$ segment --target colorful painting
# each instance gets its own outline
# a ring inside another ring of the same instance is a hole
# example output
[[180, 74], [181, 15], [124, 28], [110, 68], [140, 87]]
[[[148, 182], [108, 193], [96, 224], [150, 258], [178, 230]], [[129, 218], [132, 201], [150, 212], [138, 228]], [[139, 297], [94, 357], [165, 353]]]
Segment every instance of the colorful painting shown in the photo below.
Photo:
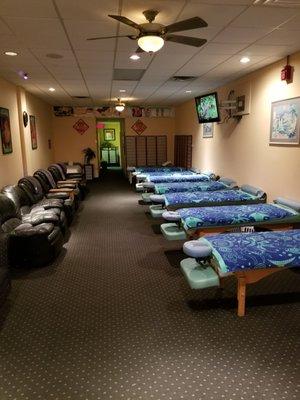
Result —
[[115, 139], [115, 129], [109, 128], [109, 129], [107, 128], [103, 130], [104, 132], [104, 140], [107, 141], [114, 141]]
[[0, 128], [2, 147], [2, 152], [3, 154], [7, 154], [12, 153], [13, 149], [12, 148], [12, 141], [10, 123], [9, 110], [5, 108], [0, 108]]
[[203, 123], [203, 138], [212, 138], [213, 136], [214, 124], [212, 123]]
[[272, 103], [271, 114], [270, 144], [299, 144], [300, 120], [300, 97], [274, 102]]
[[32, 150], [38, 149], [37, 148], [37, 132], [36, 127], [35, 116], [31, 115], [30, 116], [29, 118], [30, 122], [30, 126], [31, 140]]

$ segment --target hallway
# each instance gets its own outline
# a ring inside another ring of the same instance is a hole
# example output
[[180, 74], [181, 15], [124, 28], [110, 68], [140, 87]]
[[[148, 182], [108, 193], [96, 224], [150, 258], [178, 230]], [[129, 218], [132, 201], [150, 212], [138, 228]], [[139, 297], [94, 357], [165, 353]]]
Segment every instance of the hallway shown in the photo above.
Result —
[[64, 251], [54, 263], [46, 268], [22, 274], [14, 278], [9, 300], [1, 311], [0, 322], [0, 399], [47, 400], [140, 399], [144, 400], [239, 399], [291, 400], [297, 398], [297, 362], [299, 358], [298, 303], [299, 274], [288, 271], [276, 274], [250, 288], [248, 297], [253, 296], [253, 306], [250, 299], [246, 317], [241, 319], [235, 315], [234, 280], [229, 280], [225, 288], [224, 300], [216, 299], [215, 289], [194, 293], [187, 287], [178, 267], [180, 243], [167, 243], [162, 236], [153, 232], [153, 223], [138, 203], [140, 196], [134, 192], [119, 171], [108, 171], [104, 177], [91, 185], [91, 190], [71, 228], [72, 233]]

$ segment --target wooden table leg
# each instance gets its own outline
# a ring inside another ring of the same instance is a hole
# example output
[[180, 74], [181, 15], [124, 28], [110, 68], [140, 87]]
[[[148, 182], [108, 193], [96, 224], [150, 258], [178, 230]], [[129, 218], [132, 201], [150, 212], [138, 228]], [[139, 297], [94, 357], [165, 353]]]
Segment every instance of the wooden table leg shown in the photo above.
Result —
[[240, 316], [240, 317], [245, 315], [245, 310], [246, 292], [246, 281], [245, 277], [239, 276], [238, 279], [237, 297], [238, 303], [238, 316]]

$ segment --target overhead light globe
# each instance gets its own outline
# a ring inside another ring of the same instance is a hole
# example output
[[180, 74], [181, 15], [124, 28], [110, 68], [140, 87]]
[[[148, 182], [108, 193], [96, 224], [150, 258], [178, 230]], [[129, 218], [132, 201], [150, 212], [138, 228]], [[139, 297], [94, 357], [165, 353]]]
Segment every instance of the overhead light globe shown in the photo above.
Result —
[[160, 50], [163, 46], [164, 44], [164, 40], [162, 37], [158, 36], [151, 35], [147, 35], [145, 36], [141, 36], [138, 40], [138, 44], [140, 48], [146, 52], [156, 52]]
[[120, 99], [118, 99], [118, 101], [115, 106], [116, 111], [121, 112], [123, 112], [125, 108], [125, 104], [120, 101]]

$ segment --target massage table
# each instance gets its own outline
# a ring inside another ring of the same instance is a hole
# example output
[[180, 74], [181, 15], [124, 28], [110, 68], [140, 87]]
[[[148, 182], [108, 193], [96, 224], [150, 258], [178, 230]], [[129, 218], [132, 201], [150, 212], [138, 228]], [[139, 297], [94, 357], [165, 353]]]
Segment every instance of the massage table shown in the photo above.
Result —
[[149, 184], [144, 188], [147, 192], [142, 193], [142, 200], [147, 203], [152, 203], [150, 196], [154, 193], [162, 195], [170, 193], [195, 192], [214, 191], [221, 190], [238, 189], [237, 182], [229, 178], [221, 177], [218, 181], [190, 182], [173, 182], [169, 183]]
[[180, 167], [148, 167], [144, 166], [146, 167], [127, 167], [127, 171], [129, 175], [129, 180], [131, 185], [132, 184], [137, 175], [148, 174], [153, 173], [151, 174], [158, 173], [172, 173], [179, 172], [185, 170], [184, 168]]
[[242, 185], [239, 190], [220, 190], [212, 192], [187, 192], [169, 193], [162, 195], [151, 194], [149, 198], [154, 204], [149, 206], [149, 210], [153, 218], [160, 218], [165, 210], [175, 210], [181, 208], [215, 206], [248, 204], [266, 203], [266, 193], [260, 189], [247, 185]]
[[165, 211], [162, 216], [169, 222], [161, 225], [161, 231], [167, 240], [183, 240], [189, 238], [196, 238], [207, 233], [221, 233], [234, 228], [238, 228], [246, 226], [256, 226], [273, 229], [284, 228], [296, 228], [300, 226], [300, 203], [282, 198], [278, 198], [271, 204], [230, 205], [228, 206], [202, 207], [184, 208], [173, 211]]
[[209, 172], [197, 173], [187, 171], [187, 173], [181, 173], [171, 174], [163, 175], [165, 174], [157, 175], [152, 175], [147, 177], [145, 181], [136, 184], [136, 191], [144, 191], [153, 188], [155, 184], [159, 183], [180, 182], [178, 183], [189, 182], [202, 182], [206, 181], [215, 180], [216, 178], [214, 174]]
[[245, 316], [246, 290], [247, 284], [254, 283], [273, 273], [281, 271], [285, 268], [300, 268], [300, 229], [296, 230], [243, 233], [232, 233], [220, 235], [215, 235], [187, 242], [183, 246], [184, 253], [190, 257], [181, 261], [180, 265], [183, 273], [189, 285], [193, 289], [202, 289], [210, 287], [218, 287], [227, 276], [234, 275], [237, 279], [237, 295], [238, 307], [237, 312], [238, 316]]
[[[176, 182], [162, 183], [152, 184], [153, 191], [157, 194], [163, 194], [179, 192], [183, 192], [206, 191], [211, 191], [222, 190], [232, 188], [237, 188], [237, 184], [234, 180], [229, 178], [221, 177], [218, 181], [210, 180], [212, 181], [189, 182]], [[151, 185], [147, 188], [150, 189]]]

